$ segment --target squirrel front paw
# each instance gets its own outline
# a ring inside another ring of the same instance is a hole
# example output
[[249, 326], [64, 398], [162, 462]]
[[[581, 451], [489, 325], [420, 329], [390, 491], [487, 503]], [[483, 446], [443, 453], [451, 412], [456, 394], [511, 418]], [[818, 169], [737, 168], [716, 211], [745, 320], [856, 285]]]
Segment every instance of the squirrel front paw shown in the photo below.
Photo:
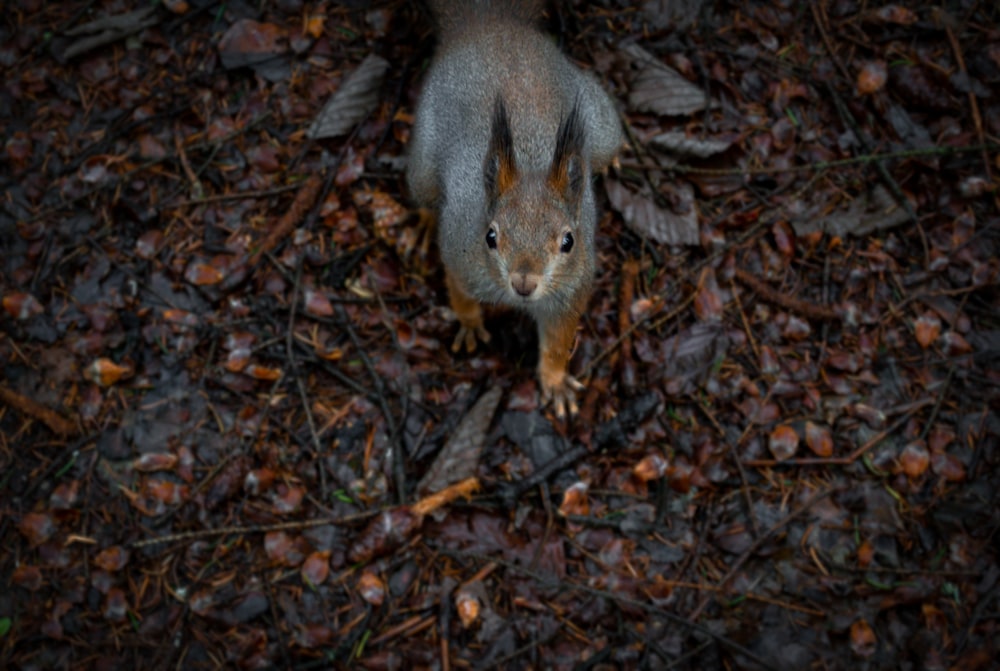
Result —
[[485, 344], [490, 343], [490, 335], [480, 320], [480, 322], [471, 324], [461, 323], [457, 334], [451, 348], [452, 352], [459, 352], [464, 344], [466, 351], [470, 353], [475, 351], [477, 344], [477, 340]]
[[567, 414], [574, 415], [578, 412], [578, 405], [576, 401], [576, 392], [584, 390], [585, 386], [573, 377], [562, 371], [559, 375], [540, 375], [541, 400], [544, 406], [551, 403], [558, 418], [563, 419]]

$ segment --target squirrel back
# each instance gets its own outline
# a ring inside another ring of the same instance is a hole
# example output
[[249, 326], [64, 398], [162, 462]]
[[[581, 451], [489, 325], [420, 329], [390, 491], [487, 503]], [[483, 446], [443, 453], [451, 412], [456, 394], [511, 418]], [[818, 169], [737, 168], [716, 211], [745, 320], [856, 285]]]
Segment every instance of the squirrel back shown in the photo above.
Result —
[[472, 21], [481, 20], [506, 20], [528, 25], [536, 23], [541, 15], [546, 0], [464, 0], [427, 0], [437, 25], [437, 30], [443, 41], [448, 39], [451, 34], [462, 29]]

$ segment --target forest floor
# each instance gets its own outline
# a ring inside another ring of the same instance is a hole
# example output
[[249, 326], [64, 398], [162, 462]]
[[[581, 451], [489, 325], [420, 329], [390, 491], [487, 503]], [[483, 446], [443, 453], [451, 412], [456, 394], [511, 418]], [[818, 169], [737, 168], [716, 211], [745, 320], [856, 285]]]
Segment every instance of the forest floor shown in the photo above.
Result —
[[539, 402], [534, 370], [538, 342], [530, 318], [498, 312], [487, 318], [493, 342], [473, 354], [451, 354], [455, 331], [432, 232], [413, 209], [402, 178], [414, 108], [434, 44], [431, 22], [417, 3], [400, 2], [19, 0], [0, 15], [0, 605], [0, 667], [23, 669], [480, 669], [991, 669], [1000, 655], [1000, 5], [980, 0], [885, 5], [845, 0], [798, 2], [557, 2], [546, 11], [545, 25], [575, 62], [598, 77], [619, 106], [629, 136], [616, 165], [599, 179], [598, 276], [570, 369], [585, 385], [578, 416], [563, 422]]

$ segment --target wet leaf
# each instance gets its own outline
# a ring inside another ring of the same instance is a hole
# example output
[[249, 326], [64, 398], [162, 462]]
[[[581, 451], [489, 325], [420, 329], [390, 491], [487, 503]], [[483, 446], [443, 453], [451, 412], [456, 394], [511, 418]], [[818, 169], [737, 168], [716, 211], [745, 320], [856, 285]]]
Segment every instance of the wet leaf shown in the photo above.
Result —
[[289, 553], [295, 549], [293, 541], [290, 535], [282, 531], [272, 531], [265, 535], [264, 549], [268, 557], [272, 562], [283, 563], [289, 565], [293, 565], [296, 563], [288, 560]]
[[41, 513], [26, 513], [18, 523], [18, 528], [28, 541], [31, 547], [36, 547], [48, 540], [56, 533], [57, 528], [54, 522], [47, 514]]
[[502, 394], [502, 388], [492, 387], [475, 404], [462, 419], [441, 451], [418, 485], [417, 490], [423, 494], [439, 491], [454, 483], [462, 481], [475, 475], [478, 462], [486, 441], [486, 435]]
[[565, 516], [575, 515], [576, 516], [587, 516], [590, 512], [590, 505], [587, 496], [589, 486], [583, 482], [576, 482], [565, 490], [563, 494], [563, 499], [559, 509], [560, 515]]
[[282, 486], [272, 497], [274, 509], [277, 514], [282, 515], [296, 512], [300, 508], [305, 495], [305, 491], [302, 487], [294, 486]]
[[850, 643], [852, 651], [858, 656], [866, 658], [871, 656], [876, 651], [877, 645], [877, 640], [874, 632], [868, 623], [863, 619], [858, 619], [850, 626]]
[[861, 95], [868, 95], [876, 92], [880, 90], [885, 86], [888, 76], [886, 62], [879, 60], [865, 62], [862, 66], [858, 75], [856, 83], [856, 88]]
[[347, 76], [336, 93], [326, 104], [309, 129], [308, 136], [312, 139], [335, 137], [347, 133], [357, 124], [369, 116], [375, 108], [379, 100], [378, 94], [390, 63], [376, 54], [369, 54], [351, 74]]
[[475, 590], [467, 586], [456, 591], [455, 598], [455, 607], [463, 627], [467, 629], [471, 628], [480, 619], [481, 604]]
[[724, 152], [729, 149], [732, 144], [729, 140], [715, 140], [691, 137], [682, 131], [672, 131], [657, 135], [649, 139], [649, 143], [655, 147], [679, 155], [688, 155], [700, 158], [706, 158]]
[[255, 379], [272, 382], [281, 378], [283, 374], [281, 368], [273, 368], [251, 363], [244, 368], [243, 373]]
[[302, 564], [301, 569], [301, 574], [303, 581], [307, 585], [314, 588], [324, 583], [328, 577], [330, 568], [329, 563], [330, 551], [323, 551], [321, 552], [314, 552], [309, 555]]
[[768, 447], [771, 453], [776, 460], [781, 461], [788, 459], [794, 456], [797, 450], [799, 442], [799, 437], [794, 428], [789, 425], [779, 425], [772, 430], [769, 436], [768, 443]]
[[911, 9], [895, 4], [890, 4], [875, 10], [875, 14], [881, 21], [903, 25], [911, 25], [918, 20], [917, 16]]
[[806, 445], [816, 456], [824, 458], [830, 457], [833, 453], [833, 438], [829, 427], [817, 424], [808, 420], [805, 425], [805, 429]]
[[321, 648], [329, 644], [333, 639], [335, 633], [333, 629], [321, 624], [305, 624], [300, 628], [295, 630], [294, 635], [296, 644], [304, 648], [309, 649]]
[[698, 229], [698, 218], [693, 189], [690, 185], [680, 184], [670, 187], [674, 202], [669, 206], [659, 204], [645, 184], [636, 189], [614, 179], [609, 179], [606, 183], [608, 197], [612, 205], [622, 216], [626, 224], [638, 234], [660, 243], [674, 245], [697, 245], [700, 241]]
[[915, 442], [911, 442], [905, 446], [900, 454], [899, 459], [900, 465], [903, 471], [909, 478], [914, 479], [920, 477], [927, 469], [930, 463], [930, 454], [925, 446], [921, 443]]
[[194, 261], [187, 266], [183, 277], [190, 283], [196, 286], [209, 286], [218, 284], [225, 279], [225, 275], [217, 268], [210, 264], [199, 261]]
[[25, 293], [14, 293], [10, 294], [5, 294], [3, 298], [3, 306], [5, 311], [12, 317], [19, 320], [26, 320], [44, 312], [44, 308], [31, 294]]
[[128, 611], [128, 605], [124, 590], [118, 587], [114, 587], [109, 590], [106, 596], [102, 613], [105, 619], [115, 622], [120, 622], [124, 620]]
[[259, 64], [285, 51], [284, 45], [285, 33], [279, 26], [269, 23], [263, 23], [247, 19], [239, 19], [231, 25], [219, 40], [218, 49], [223, 65], [229, 70]]
[[374, 573], [369, 571], [364, 571], [361, 575], [358, 584], [358, 591], [362, 598], [369, 603], [375, 606], [379, 606], [383, 604], [386, 596], [386, 590], [385, 585], [381, 579]]
[[422, 516], [414, 515], [410, 509], [403, 507], [384, 512], [375, 518], [368, 526], [349, 550], [348, 557], [351, 562], [365, 563], [373, 558], [392, 552], [406, 541], [412, 533], [422, 525]]
[[725, 303], [716, 279], [715, 273], [712, 268], [706, 268], [701, 277], [695, 298], [694, 309], [700, 321], [707, 322], [715, 322], [721, 320], [724, 312]]
[[126, 549], [120, 546], [111, 546], [101, 551], [94, 557], [93, 562], [96, 567], [108, 572], [113, 573], [120, 571], [128, 563], [129, 555]]
[[38, 566], [22, 564], [15, 568], [10, 578], [11, 582], [21, 588], [31, 591], [37, 591], [43, 586], [43, 578], [42, 573]]
[[315, 316], [327, 318], [332, 316], [334, 312], [333, 306], [324, 293], [311, 289], [306, 289], [303, 293], [305, 308], [307, 313]]
[[633, 469], [633, 473], [641, 482], [647, 482], [661, 478], [665, 476], [668, 469], [667, 461], [660, 454], [651, 454], [643, 458]]
[[268, 491], [271, 487], [275, 480], [275, 473], [270, 468], [262, 468], [253, 470], [247, 473], [243, 485], [244, 490], [251, 496], [256, 496]]
[[917, 341], [921, 347], [925, 349], [931, 346], [939, 337], [941, 330], [941, 322], [933, 313], [927, 313], [917, 319], [914, 323], [914, 329]]
[[720, 549], [730, 554], [736, 555], [740, 555], [747, 551], [753, 541], [751, 534], [742, 524], [734, 524], [721, 530], [715, 535], [715, 542]]
[[49, 498], [49, 508], [55, 511], [62, 510], [70, 510], [76, 507], [79, 503], [80, 481], [76, 479], [59, 483], [52, 492]]
[[859, 567], [864, 568], [870, 566], [875, 556], [875, 551], [874, 547], [870, 541], [866, 540], [860, 544], [857, 553], [857, 562]]
[[671, 116], [685, 115], [709, 107], [711, 103], [708, 95], [697, 86], [691, 83], [677, 72], [660, 61], [657, 57], [635, 44], [631, 44], [622, 49], [623, 56], [630, 62], [633, 74], [629, 89], [628, 100], [629, 105], [633, 110]]
[[950, 482], [963, 482], [966, 478], [966, 471], [964, 465], [955, 456], [945, 452], [941, 453], [933, 453], [930, 457], [930, 463], [932, 471], [937, 475]]
[[133, 461], [133, 467], [137, 470], [143, 472], [151, 472], [172, 470], [176, 467], [178, 460], [177, 455], [166, 453], [146, 453]]

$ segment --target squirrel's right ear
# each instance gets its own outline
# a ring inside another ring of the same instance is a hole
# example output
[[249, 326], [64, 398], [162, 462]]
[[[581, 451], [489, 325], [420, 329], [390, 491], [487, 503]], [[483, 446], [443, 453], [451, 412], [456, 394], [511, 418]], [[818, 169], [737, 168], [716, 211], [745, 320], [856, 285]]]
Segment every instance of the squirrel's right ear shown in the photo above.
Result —
[[512, 135], [504, 103], [498, 96], [495, 102], [491, 128], [489, 148], [486, 155], [484, 169], [484, 177], [487, 196], [493, 202], [514, 186], [518, 176], [515, 162]]
[[553, 161], [548, 178], [549, 185], [569, 203], [575, 207], [579, 206], [584, 184], [584, 163], [583, 154], [585, 142], [583, 120], [580, 113], [579, 102], [576, 102], [566, 119], [560, 124]]

